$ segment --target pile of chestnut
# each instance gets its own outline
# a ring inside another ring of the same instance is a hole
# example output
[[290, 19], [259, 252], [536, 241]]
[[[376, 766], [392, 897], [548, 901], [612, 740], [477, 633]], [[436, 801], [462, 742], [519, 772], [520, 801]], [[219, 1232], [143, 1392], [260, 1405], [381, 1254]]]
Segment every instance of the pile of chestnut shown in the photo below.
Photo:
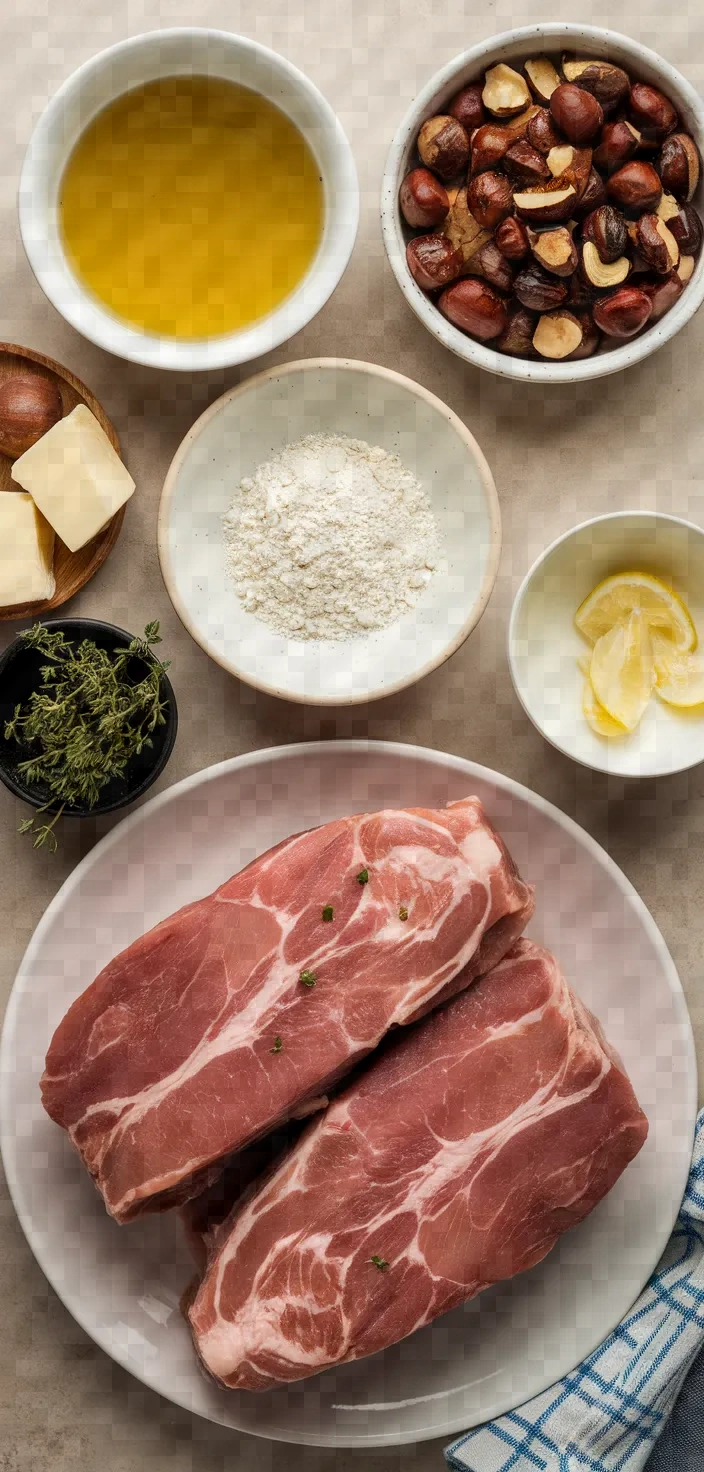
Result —
[[700, 178], [700, 154], [669, 99], [651, 85], [632, 81], [622, 67], [600, 60], [562, 58], [560, 72], [546, 55], [525, 62], [521, 72], [501, 62], [487, 70], [483, 81], [462, 87], [443, 112], [424, 121], [416, 142], [420, 163], [402, 180], [399, 203], [406, 223], [417, 233], [407, 242], [407, 263], [415, 280], [456, 327], [508, 354], [549, 359], [585, 359], [597, 350], [603, 339], [629, 339], [670, 309], [690, 279], [702, 241], [702, 223], [691, 202]]

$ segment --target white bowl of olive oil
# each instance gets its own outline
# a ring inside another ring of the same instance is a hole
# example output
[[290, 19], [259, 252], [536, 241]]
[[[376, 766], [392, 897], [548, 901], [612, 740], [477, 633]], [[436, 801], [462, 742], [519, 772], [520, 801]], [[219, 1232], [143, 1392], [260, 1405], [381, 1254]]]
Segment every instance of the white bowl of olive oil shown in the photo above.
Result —
[[98, 54], [67, 79], [44, 110], [29, 143], [19, 188], [20, 229], [30, 264], [45, 294], [68, 322], [90, 340], [122, 358], [160, 368], [206, 370], [250, 361], [284, 342], [314, 318], [339, 282], [351, 253], [358, 223], [359, 195], [353, 156], [339, 121], [316, 87], [283, 57], [250, 39], [213, 29], [180, 28], [137, 36]]

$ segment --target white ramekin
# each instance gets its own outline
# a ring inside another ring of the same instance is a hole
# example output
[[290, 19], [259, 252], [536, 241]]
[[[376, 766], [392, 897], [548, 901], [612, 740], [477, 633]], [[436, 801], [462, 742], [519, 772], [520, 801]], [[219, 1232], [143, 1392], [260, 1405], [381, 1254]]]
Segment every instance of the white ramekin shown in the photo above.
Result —
[[586, 520], [559, 537], [541, 553], [525, 576], [515, 596], [509, 624], [507, 648], [510, 673], [517, 696], [534, 726], [558, 751], [589, 768], [615, 776], [641, 779], [671, 775], [691, 768], [704, 760], [704, 717], [700, 708], [678, 711], [653, 697], [637, 729], [624, 739], [611, 741], [592, 732], [581, 709], [585, 678], [577, 660], [590, 654], [590, 646], [575, 627], [574, 615], [584, 598], [605, 578], [628, 569], [654, 574], [683, 598], [704, 643], [704, 529], [679, 517], [646, 510], [626, 510]]
[[[408, 234], [397, 203], [400, 183], [412, 165], [417, 135], [423, 121], [440, 110], [464, 84], [479, 79], [493, 61], [515, 62], [543, 52], [558, 53], [565, 50], [607, 59], [623, 66], [634, 79], [651, 83], [664, 92], [676, 106], [684, 124], [704, 153], [704, 105], [698, 94], [679, 72], [652, 51], [627, 37], [605, 29], [557, 22], [520, 28], [490, 38], [456, 57], [433, 75], [410, 107], [396, 133], [387, 158], [382, 189], [381, 212], [383, 237], [390, 264], [407, 302], [425, 326], [440, 342], [466, 361], [503, 377], [546, 383], [579, 382], [617, 372], [645, 358], [670, 339], [691, 319], [704, 298], [704, 251], [700, 253], [695, 272], [676, 304], [663, 318], [634, 339], [600, 350], [594, 357], [576, 362], [551, 362], [527, 360], [504, 354], [466, 335], [447, 321], [415, 282], [404, 258]], [[704, 185], [701, 181], [694, 202], [701, 214]]]
[[[68, 322], [91, 341], [122, 358], [160, 368], [179, 370], [207, 370], [247, 362], [278, 346], [306, 325], [323, 306], [341, 279], [354, 245], [359, 215], [359, 194], [354, 160], [342, 127], [326, 100], [304, 74], [277, 53], [245, 37], [219, 30], [188, 27], [151, 32], [129, 39], [101, 52], [83, 65], [64, 82], [44, 110], [28, 146], [19, 186], [20, 233], [34, 274], [47, 297]], [[304, 280], [279, 308], [244, 330], [202, 340], [172, 339], [138, 330], [111, 313], [81, 284], [69, 266], [62, 247], [58, 216], [59, 183], [73, 146], [90, 120], [117, 96], [134, 87], [165, 75], [209, 74], [236, 82], [271, 100], [296, 124], [314, 153], [322, 175], [325, 200], [324, 231], [317, 254]]]

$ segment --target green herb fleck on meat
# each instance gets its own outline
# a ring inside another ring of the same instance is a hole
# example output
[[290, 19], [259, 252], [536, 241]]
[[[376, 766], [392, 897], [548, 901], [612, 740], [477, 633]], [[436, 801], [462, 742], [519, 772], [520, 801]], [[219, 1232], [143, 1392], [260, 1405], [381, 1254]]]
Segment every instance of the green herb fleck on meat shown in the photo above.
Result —
[[389, 1267], [389, 1262], [380, 1256], [375, 1254], [370, 1259], [370, 1263], [383, 1272]]
[[369, 881], [369, 873], [367, 868], [363, 868], [357, 876], [357, 881], [361, 886], [366, 885]]
[[274, 1044], [270, 1051], [273, 1054], [277, 1054], [281, 1053], [283, 1049], [283, 1045], [281, 1037], [277, 1036], [274, 1041]]
[[326, 905], [322, 911], [322, 920], [325, 922], [331, 922], [333, 919], [334, 910], [332, 905]]
[[300, 973], [299, 980], [304, 987], [313, 989], [317, 982], [317, 974], [311, 970], [305, 969]]

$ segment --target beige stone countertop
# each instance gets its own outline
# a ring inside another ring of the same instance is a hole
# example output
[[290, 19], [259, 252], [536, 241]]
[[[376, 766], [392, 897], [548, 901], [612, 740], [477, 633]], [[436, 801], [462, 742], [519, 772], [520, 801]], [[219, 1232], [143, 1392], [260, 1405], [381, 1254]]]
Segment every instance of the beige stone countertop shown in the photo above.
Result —
[[[76, 372], [101, 399], [117, 428], [137, 489], [115, 552], [70, 610], [139, 630], [149, 618], [161, 619], [164, 656], [171, 659], [181, 723], [175, 752], [159, 787], [233, 754], [287, 741], [363, 737], [419, 743], [474, 759], [519, 780], [562, 808], [603, 844], [637, 887], [673, 951], [687, 994], [700, 1054], [704, 1048], [704, 766], [671, 779], [627, 783], [583, 770], [548, 747], [524, 716], [512, 691], [504, 650], [509, 603], [522, 575], [545, 544], [579, 520], [618, 507], [658, 508], [704, 522], [704, 312], [670, 344], [631, 371], [575, 387], [538, 388], [494, 378], [465, 366], [430, 337], [407, 308], [385, 262], [378, 219], [378, 195], [386, 150], [406, 107], [434, 69], [487, 35], [556, 15], [525, 0], [472, 6], [440, 0], [206, 0], [20, 0], [5, 0], [0, 19], [0, 284], [1, 337], [50, 354]], [[497, 587], [479, 629], [450, 661], [415, 688], [374, 705], [333, 712], [288, 705], [244, 687], [208, 659], [180, 625], [162, 585], [155, 545], [157, 505], [165, 470], [185, 431], [208, 403], [256, 367], [321, 354], [367, 359], [398, 369], [431, 388], [466, 421], [490, 461], [501, 502], [505, 542]], [[335, 107], [355, 151], [362, 196], [360, 231], [351, 263], [334, 297], [305, 331], [255, 366], [189, 379], [121, 363], [80, 338], [47, 303], [29, 271], [17, 229], [15, 187], [31, 127], [56, 87], [91, 54], [131, 34], [181, 24], [210, 25], [246, 34], [281, 51], [311, 76]], [[378, 1472], [402, 1467], [412, 1472], [442, 1467], [441, 1442], [393, 1451], [332, 1453], [239, 1438], [163, 1401], [113, 1364], [72, 1321], [33, 1261], [6, 1194], [0, 1197], [0, 1472], [225, 1472]], [[20, 805], [0, 787], [0, 1012], [31, 933], [58, 886], [110, 821], [87, 822], [63, 835], [57, 856], [48, 857], [16, 834]], [[625, 0], [620, 6], [565, 0], [559, 18], [613, 27], [655, 48], [704, 91], [704, 10]], [[11, 638], [12, 626], [1, 625], [0, 648]]]

